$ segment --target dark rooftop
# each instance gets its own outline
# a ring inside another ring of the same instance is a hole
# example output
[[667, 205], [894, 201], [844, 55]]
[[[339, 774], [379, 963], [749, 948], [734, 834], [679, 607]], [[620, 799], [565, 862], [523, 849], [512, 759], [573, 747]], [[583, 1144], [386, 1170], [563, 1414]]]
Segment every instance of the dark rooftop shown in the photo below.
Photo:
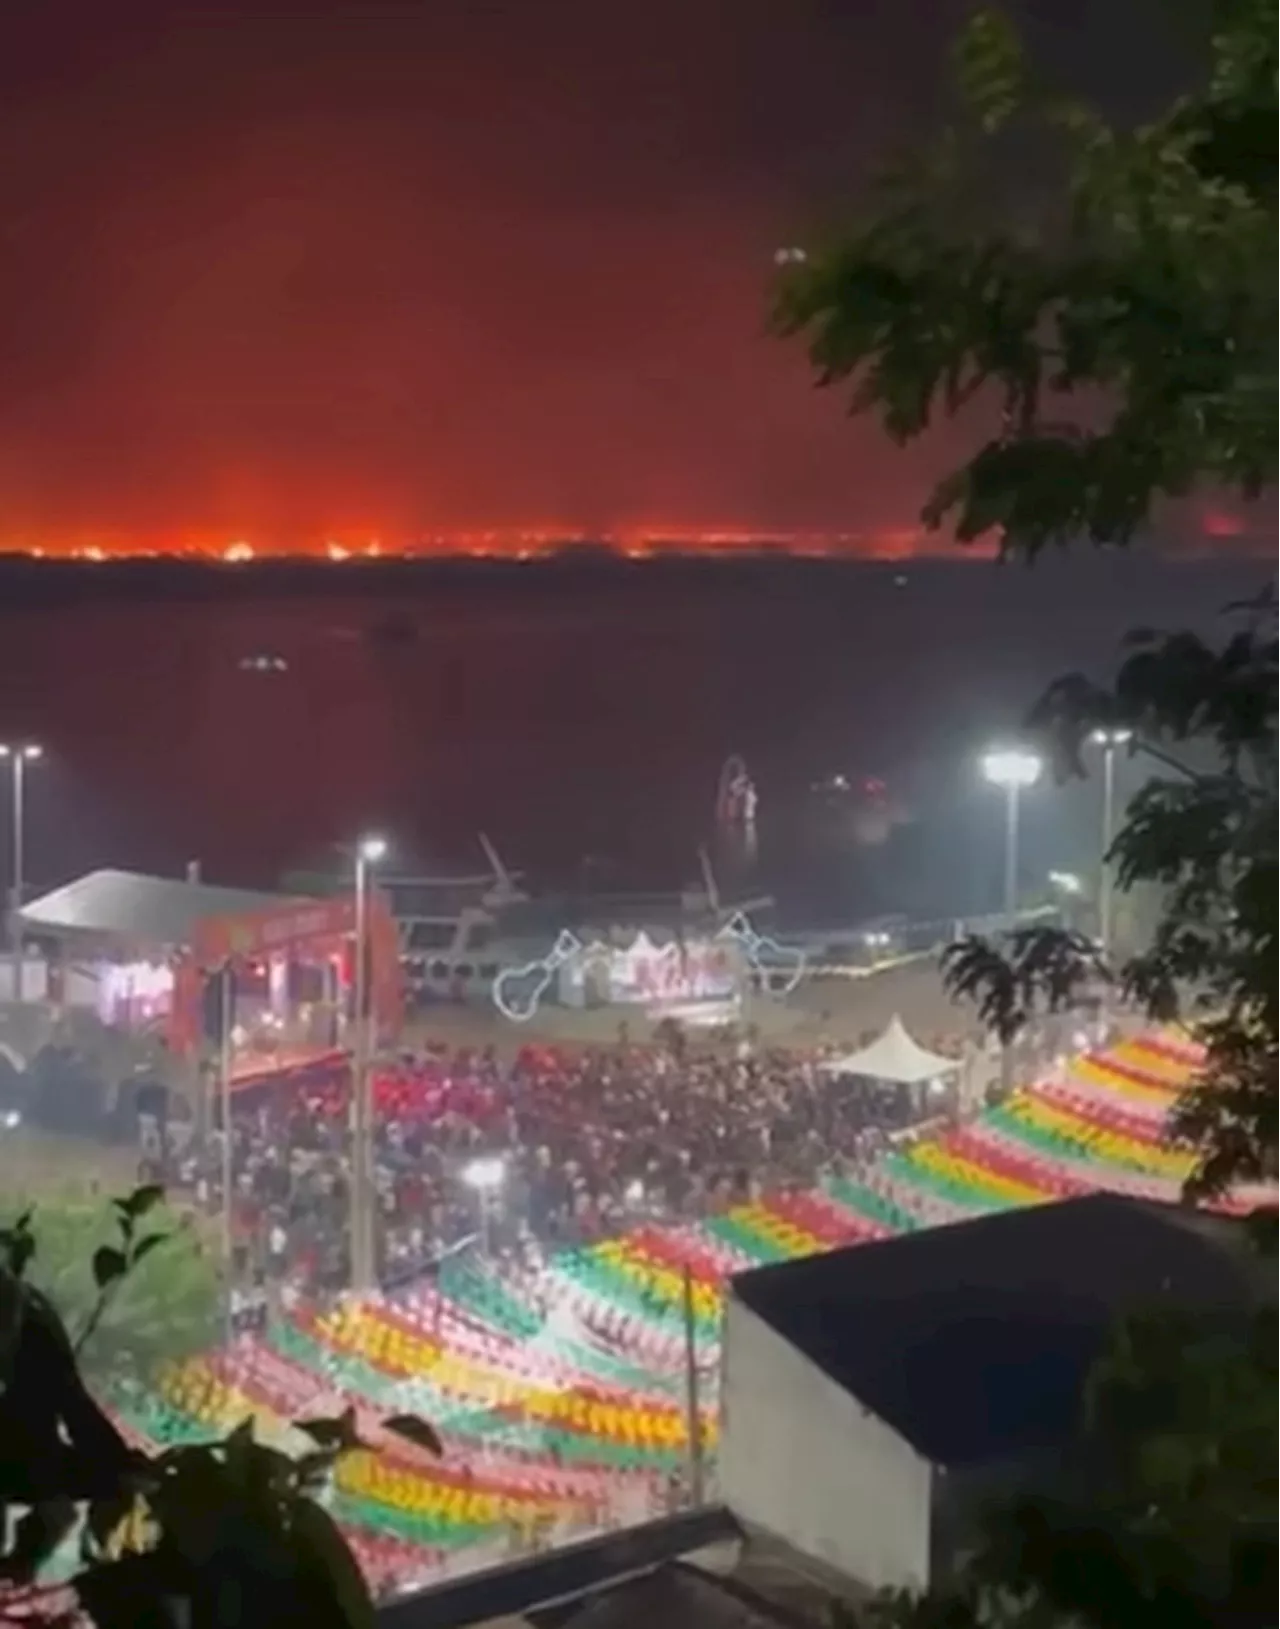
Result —
[[661, 1566], [551, 1614], [528, 1614], [534, 1629], [673, 1629], [814, 1629], [831, 1619], [828, 1611], [816, 1617], [800, 1617], [732, 1579], [703, 1572], [679, 1560]]
[[1240, 1312], [1266, 1287], [1256, 1259], [1245, 1247], [1240, 1225], [1176, 1207], [1099, 1195], [977, 1219], [742, 1274], [733, 1280], [732, 1294], [936, 1465], [976, 1466], [1062, 1445], [1074, 1430], [1086, 1375], [1118, 1316], [1162, 1301], [1225, 1313]]
[[661, 1519], [456, 1579], [389, 1603], [378, 1610], [379, 1629], [457, 1629], [512, 1618], [525, 1618], [585, 1601], [598, 1591], [613, 1589], [624, 1580], [639, 1577], [698, 1550], [739, 1538], [742, 1530], [723, 1507], [714, 1507]]

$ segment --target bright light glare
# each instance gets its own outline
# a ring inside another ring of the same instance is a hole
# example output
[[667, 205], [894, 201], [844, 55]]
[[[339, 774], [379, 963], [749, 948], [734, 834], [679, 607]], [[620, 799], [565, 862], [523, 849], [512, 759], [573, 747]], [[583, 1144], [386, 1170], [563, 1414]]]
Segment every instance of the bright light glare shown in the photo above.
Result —
[[982, 759], [982, 770], [986, 779], [994, 784], [1007, 787], [1029, 787], [1037, 781], [1042, 771], [1042, 759], [1036, 754], [1025, 750], [1008, 749], [988, 752]]
[[1083, 881], [1076, 873], [1057, 871], [1050, 871], [1048, 875], [1049, 882], [1065, 894], [1078, 895], [1083, 892]]
[[643, 1202], [645, 1192], [643, 1182], [639, 1179], [634, 1179], [629, 1182], [625, 1191], [625, 1196], [628, 1202], [634, 1205]]
[[28, 762], [39, 760], [43, 755], [43, 748], [38, 744], [30, 743], [15, 747], [5, 743], [0, 743], [0, 760], [19, 757]]
[[21, 1124], [22, 1118], [20, 1112], [14, 1108], [5, 1112], [3, 1116], [3, 1125], [5, 1129], [10, 1130], [17, 1129]]
[[387, 841], [383, 837], [375, 835], [371, 835], [361, 839], [358, 848], [359, 858], [366, 863], [376, 864], [386, 856], [388, 849]]
[[503, 1160], [497, 1157], [486, 1157], [473, 1160], [461, 1170], [461, 1178], [467, 1185], [481, 1192], [493, 1191], [502, 1186], [505, 1176], [505, 1168]]
[[1132, 740], [1133, 732], [1130, 728], [1098, 728], [1091, 733], [1090, 739], [1093, 744], [1108, 747], [1122, 746]]

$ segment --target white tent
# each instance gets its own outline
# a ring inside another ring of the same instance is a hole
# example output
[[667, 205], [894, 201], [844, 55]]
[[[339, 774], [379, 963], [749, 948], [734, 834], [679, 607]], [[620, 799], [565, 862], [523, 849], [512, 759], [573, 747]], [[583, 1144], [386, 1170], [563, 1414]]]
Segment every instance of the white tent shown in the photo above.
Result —
[[902, 1084], [914, 1084], [959, 1070], [962, 1066], [958, 1060], [929, 1052], [917, 1044], [907, 1032], [899, 1017], [895, 1015], [879, 1038], [860, 1051], [848, 1053], [823, 1063], [822, 1068], [829, 1073], [839, 1075], [859, 1075]]

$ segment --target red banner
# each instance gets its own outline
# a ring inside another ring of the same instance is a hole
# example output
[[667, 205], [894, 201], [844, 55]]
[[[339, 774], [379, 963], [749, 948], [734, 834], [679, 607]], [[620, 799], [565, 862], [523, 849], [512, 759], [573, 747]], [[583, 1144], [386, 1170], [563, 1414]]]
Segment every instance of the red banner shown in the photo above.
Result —
[[[169, 1029], [171, 1046], [182, 1054], [199, 1045], [202, 1027], [201, 1008], [206, 977], [230, 962], [254, 961], [281, 952], [304, 960], [307, 955], [342, 949], [344, 973], [351, 978], [350, 953], [356, 925], [355, 895], [351, 894], [329, 900], [305, 901], [240, 915], [206, 918], [196, 926], [191, 950], [177, 960]], [[402, 983], [397, 926], [383, 895], [371, 889], [366, 901], [369, 954], [369, 1000], [379, 1034], [390, 1038], [398, 1031], [402, 1015]]]
[[[259, 957], [279, 950], [296, 950], [321, 941], [340, 939], [355, 932], [355, 895], [346, 895], [330, 900], [300, 902], [295, 906], [275, 907], [239, 915], [206, 918], [197, 925], [193, 947], [197, 963], [206, 970], [220, 966], [229, 959]], [[378, 895], [371, 893], [368, 904], [371, 929], [379, 912], [386, 912], [386, 906]]]

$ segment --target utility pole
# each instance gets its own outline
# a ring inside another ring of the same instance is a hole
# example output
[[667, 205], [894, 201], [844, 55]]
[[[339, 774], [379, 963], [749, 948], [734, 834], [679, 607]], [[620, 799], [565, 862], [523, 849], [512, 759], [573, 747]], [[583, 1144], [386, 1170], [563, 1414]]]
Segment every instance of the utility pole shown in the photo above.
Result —
[[222, 1236], [226, 1278], [226, 1322], [228, 1337], [234, 1334], [232, 1314], [234, 1286], [233, 1152], [231, 1107], [233, 1067], [232, 1034], [234, 1015], [234, 974], [229, 959], [219, 974], [221, 985], [219, 1038], [219, 1088], [222, 1128], [221, 1172], [222, 1192]]
[[369, 870], [384, 857], [387, 847], [385, 839], [368, 835], [357, 844], [355, 862], [355, 911], [351, 1073], [352, 1098], [351, 1111], [352, 1151], [350, 1228], [352, 1284], [357, 1291], [371, 1291], [377, 1284], [377, 1259], [376, 1188], [373, 1149], [373, 1106], [371, 1096], [371, 991], [369, 987]]
[[686, 1371], [686, 1421], [688, 1441], [688, 1471], [690, 1504], [693, 1509], [701, 1509], [704, 1500], [702, 1438], [697, 1358], [693, 1271], [687, 1264], [683, 1271], [683, 1311]]

